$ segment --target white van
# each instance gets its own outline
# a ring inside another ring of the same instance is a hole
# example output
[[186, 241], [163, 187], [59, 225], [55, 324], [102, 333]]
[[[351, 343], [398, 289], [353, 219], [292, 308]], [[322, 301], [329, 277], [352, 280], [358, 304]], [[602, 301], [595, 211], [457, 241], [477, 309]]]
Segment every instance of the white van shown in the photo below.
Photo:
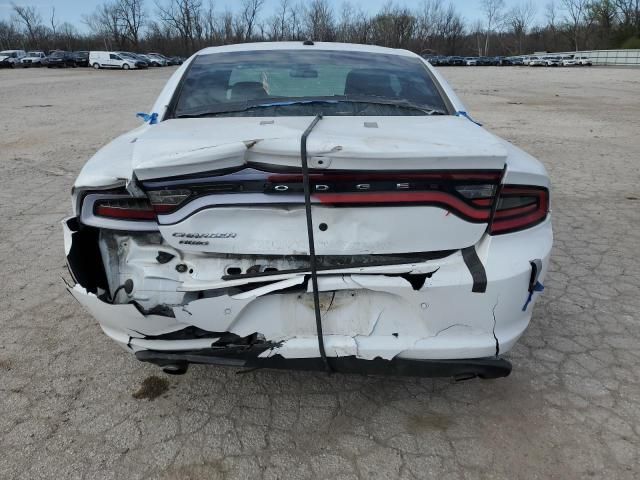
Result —
[[105, 68], [117, 68], [126, 70], [136, 68], [135, 61], [124, 57], [115, 52], [99, 51], [90, 51], [89, 58], [89, 65], [96, 69]]

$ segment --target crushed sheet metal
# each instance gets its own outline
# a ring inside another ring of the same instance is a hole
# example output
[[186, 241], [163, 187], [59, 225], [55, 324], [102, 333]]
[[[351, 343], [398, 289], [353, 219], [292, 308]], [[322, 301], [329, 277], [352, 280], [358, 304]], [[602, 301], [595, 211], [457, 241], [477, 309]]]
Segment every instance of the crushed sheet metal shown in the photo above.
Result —
[[237, 300], [251, 299], [279, 290], [302, 284], [305, 279], [304, 275], [283, 280], [251, 290], [234, 295], [230, 298]]
[[[433, 273], [444, 265], [446, 265], [458, 258], [459, 253], [453, 253], [451, 261], [447, 258], [440, 259], [436, 261], [426, 261], [422, 263], [400, 264], [396, 265], [364, 266], [330, 270], [318, 270], [319, 279], [328, 276], [359, 274], [377, 274], [377, 275], [410, 273], [415, 274]], [[288, 273], [277, 274], [277, 272], [272, 275], [241, 278], [230, 280], [201, 280], [195, 279], [186, 281], [179, 286], [177, 290], [183, 292], [193, 291], [212, 290], [256, 283], [262, 283], [265, 281], [278, 281], [287, 279], [293, 277], [303, 277], [310, 274], [310, 270], [302, 272]]]
[[128, 336], [142, 338], [146, 335], [157, 335], [168, 333], [186, 328], [188, 324], [179, 324], [175, 318], [156, 315], [144, 315], [131, 304], [107, 304], [81, 286], [77, 284], [69, 290], [76, 300], [100, 322], [101, 326], [121, 331], [126, 331]]

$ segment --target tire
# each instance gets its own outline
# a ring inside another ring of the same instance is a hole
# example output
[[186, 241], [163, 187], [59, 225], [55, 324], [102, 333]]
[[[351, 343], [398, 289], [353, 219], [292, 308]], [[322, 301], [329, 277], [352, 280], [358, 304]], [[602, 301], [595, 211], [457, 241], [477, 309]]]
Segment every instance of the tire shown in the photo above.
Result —
[[130, 68], [129, 64], [125, 63], [122, 65], [122, 69], [125, 70], [129, 70]]
[[101, 68], [99, 64], [99, 62], [98, 64], [97, 62], [93, 64], [92, 67], [97, 70]]

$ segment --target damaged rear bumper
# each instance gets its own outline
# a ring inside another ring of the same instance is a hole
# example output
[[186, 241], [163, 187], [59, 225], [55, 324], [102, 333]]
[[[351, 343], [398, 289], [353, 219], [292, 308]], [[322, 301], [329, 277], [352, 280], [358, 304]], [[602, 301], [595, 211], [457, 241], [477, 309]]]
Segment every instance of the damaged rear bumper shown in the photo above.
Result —
[[[486, 235], [473, 249], [484, 270], [484, 286], [478, 290], [478, 278], [463, 252], [459, 251], [445, 257], [414, 264], [371, 267], [324, 272], [319, 277], [325, 349], [331, 366], [335, 371], [405, 375], [497, 378], [508, 375], [512, 366], [499, 356], [509, 351], [528, 326], [537, 292], [528, 304], [532, 260], [539, 259], [542, 267], [537, 278], [542, 283], [547, 268], [552, 241], [551, 223], [549, 219], [528, 231], [493, 237]], [[134, 302], [111, 304], [82, 285], [89, 281], [79, 275], [89, 256], [98, 257], [100, 252], [88, 252], [76, 245], [83, 237], [73, 230], [73, 222], [64, 224], [67, 255], [76, 284], [68, 290], [97, 320], [105, 333], [140, 360], [160, 365], [197, 363], [234, 365], [249, 368], [293, 368], [312, 370], [322, 367], [315, 330], [313, 303], [308, 277], [303, 273], [273, 277], [272, 283], [256, 282], [254, 286], [241, 292], [220, 288], [226, 281], [215, 282], [215, 294], [204, 292], [173, 305], [163, 314], [147, 312]], [[143, 268], [153, 268], [156, 280], [165, 268], [175, 270], [174, 262], [189, 262], [179, 258], [162, 265], [150, 257]], [[177, 275], [174, 280], [179, 290], [192, 292], [199, 284]], [[230, 336], [243, 341], [239, 348], [223, 339]], [[73, 266], [74, 251], [82, 261]], [[239, 285], [239, 280], [228, 280], [229, 285]]]

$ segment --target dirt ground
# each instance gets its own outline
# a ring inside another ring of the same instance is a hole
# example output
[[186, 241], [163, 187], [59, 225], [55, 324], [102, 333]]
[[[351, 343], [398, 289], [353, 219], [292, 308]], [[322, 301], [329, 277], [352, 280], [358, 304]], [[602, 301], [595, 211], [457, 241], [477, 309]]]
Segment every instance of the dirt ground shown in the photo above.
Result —
[[37, 70], [0, 71], [0, 474], [1, 478], [305, 479], [532, 478], [637, 478], [640, 467], [640, 173], [640, 69], [554, 69], [472, 67], [442, 69], [479, 122], [543, 160], [553, 181], [552, 202], [556, 240], [551, 270], [529, 330], [509, 356], [515, 367], [511, 377], [493, 381], [476, 380], [456, 384], [442, 380], [349, 376], [318, 373], [260, 371], [239, 375], [232, 369], [195, 366], [183, 377], [169, 377], [120, 350], [65, 291], [60, 276], [65, 274], [60, 220], [70, 212], [70, 185], [86, 159], [109, 139], [139, 124], [134, 113], [147, 111], [173, 69], [141, 71]]

